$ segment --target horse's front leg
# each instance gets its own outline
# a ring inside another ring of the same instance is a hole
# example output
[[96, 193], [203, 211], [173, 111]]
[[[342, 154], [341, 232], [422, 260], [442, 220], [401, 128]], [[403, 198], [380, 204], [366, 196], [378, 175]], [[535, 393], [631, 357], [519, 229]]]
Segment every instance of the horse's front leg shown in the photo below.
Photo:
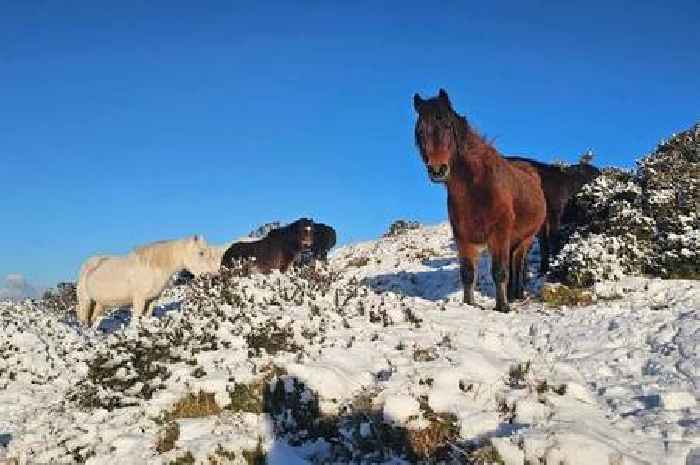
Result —
[[475, 299], [474, 294], [475, 288], [476, 274], [480, 248], [474, 244], [467, 243], [465, 244], [459, 244], [460, 266], [460, 277], [463, 288], [463, 302], [470, 305], [475, 305]]
[[509, 276], [507, 290], [507, 297], [509, 301], [513, 301], [516, 297], [518, 290], [518, 281], [519, 277], [518, 270], [519, 263], [518, 256], [518, 247], [516, 246], [511, 248], [510, 254], [509, 267]]
[[561, 248], [561, 230], [560, 232], [561, 224], [560, 218], [561, 212], [559, 215], [551, 214], [551, 221], [548, 217], [549, 225], [549, 255], [556, 256], [560, 252]]
[[157, 305], [157, 298], [152, 298], [154, 299], [150, 299], [145, 302], [146, 311], [145, 312], [145, 316], [149, 317], [153, 316], [154, 311]]
[[505, 230], [493, 235], [488, 239], [489, 249], [491, 253], [492, 261], [492, 274], [496, 289], [496, 306], [494, 310], [505, 313], [510, 311], [507, 296], [509, 280], [509, 272], [511, 261], [510, 246], [510, 242], [507, 232], [510, 228], [502, 228]]
[[132, 304], [132, 318], [138, 318], [143, 316], [146, 310], [146, 299], [141, 296], [134, 296]]

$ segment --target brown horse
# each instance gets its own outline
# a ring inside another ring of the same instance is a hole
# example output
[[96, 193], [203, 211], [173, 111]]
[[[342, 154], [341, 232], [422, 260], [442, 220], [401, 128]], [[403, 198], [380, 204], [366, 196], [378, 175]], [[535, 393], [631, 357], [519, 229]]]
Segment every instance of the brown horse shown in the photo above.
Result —
[[535, 169], [525, 164], [518, 166], [506, 162], [492, 145], [470, 127], [466, 119], [453, 110], [446, 92], [441, 88], [438, 96], [425, 100], [415, 93], [414, 107], [418, 114], [415, 130], [416, 143], [431, 180], [446, 185], [449, 218], [458, 248], [461, 280], [464, 287], [464, 303], [474, 304], [475, 272], [481, 250], [487, 246], [492, 256], [492, 274], [496, 287], [496, 311], [509, 312], [508, 298], [522, 298], [526, 255], [545, 218], [545, 200], [539, 177]]
[[547, 206], [547, 215], [546, 220], [539, 234], [541, 257], [540, 271], [545, 274], [548, 270], [550, 256], [558, 253], [561, 246], [560, 227], [562, 216], [566, 206], [573, 196], [586, 184], [593, 180], [600, 174], [600, 170], [582, 159], [578, 164], [569, 166], [558, 166], [537, 161], [532, 159], [520, 157], [504, 157], [510, 162], [516, 164], [526, 163], [536, 169], [541, 179]]
[[238, 262], [249, 260], [253, 260], [252, 265], [260, 272], [267, 274], [276, 269], [285, 272], [288, 268], [300, 255], [306, 249], [310, 249], [314, 243], [314, 225], [311, 219], [302, 218], [290, 224], [270, 231], [263, 239], [254, 241], [233, 243], [225, 252], [220, 265], [231, 268]]

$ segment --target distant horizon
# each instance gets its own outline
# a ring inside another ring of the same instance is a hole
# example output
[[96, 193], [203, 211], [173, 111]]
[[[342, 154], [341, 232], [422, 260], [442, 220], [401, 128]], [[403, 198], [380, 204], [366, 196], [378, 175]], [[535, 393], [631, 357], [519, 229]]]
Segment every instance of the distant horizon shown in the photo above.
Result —
[[505, 1], [432, 5], [416, 2], [355, 2], [349, 4], [269, 2], [265, 4], [211, 1], [201, 5], [183, 1], [105, 4], [77, 0], [62, 4], [14, 2], [5, 6], [0, 22], [0, 101], [0, 189], [8, 221], [0, 242], [0, 278], [17, 273], [37, 289], [76, 279], [81, 263], [91, 255], [125, 253], [139, 244], [200, 233], [212, 244], [224, 244], [267, 222], [309, 217], [337, 228], [339, 246], [377, 238], [397, 218], [435, 224], [447, 220], [444, 188], [429, 182], [414, 145], [412, 96], [416, 91], [427, 98], [445, 87], [456, 109], [504, 154], [575, 163], [588, 148], [595, 152], [594, 165], [630, 168], [661, 141], [700, 122], [700, 62], [697, 58], [699, 2], [590, 2], [586, 4]]

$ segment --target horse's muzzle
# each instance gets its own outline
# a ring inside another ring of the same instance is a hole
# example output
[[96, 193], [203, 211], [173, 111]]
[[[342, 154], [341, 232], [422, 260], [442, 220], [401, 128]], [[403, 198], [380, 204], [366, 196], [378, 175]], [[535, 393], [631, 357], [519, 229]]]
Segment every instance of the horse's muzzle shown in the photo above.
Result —
[[427, 165], [428, 174], [432, 182], [439, 183], [444, 183], [447, 181], [450, 172], [449, 165], [443, 164], [436, 167], [430, 166], [432, 165]]

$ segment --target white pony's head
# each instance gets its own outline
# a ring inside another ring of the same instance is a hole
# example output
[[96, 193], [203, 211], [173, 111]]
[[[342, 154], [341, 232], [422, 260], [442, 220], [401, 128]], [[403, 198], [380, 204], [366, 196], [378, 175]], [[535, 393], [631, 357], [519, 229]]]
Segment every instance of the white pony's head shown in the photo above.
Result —
[[185, 245], [186, 251], [184, 255], [183, 266], [194, 275], [199, 275], [203, 273], [210, 273], [218, 271], [220, 263], [216, 259], [215, 254], [213, 254], [206, 241], [201, 235], [196, 235], [185, 240]]

